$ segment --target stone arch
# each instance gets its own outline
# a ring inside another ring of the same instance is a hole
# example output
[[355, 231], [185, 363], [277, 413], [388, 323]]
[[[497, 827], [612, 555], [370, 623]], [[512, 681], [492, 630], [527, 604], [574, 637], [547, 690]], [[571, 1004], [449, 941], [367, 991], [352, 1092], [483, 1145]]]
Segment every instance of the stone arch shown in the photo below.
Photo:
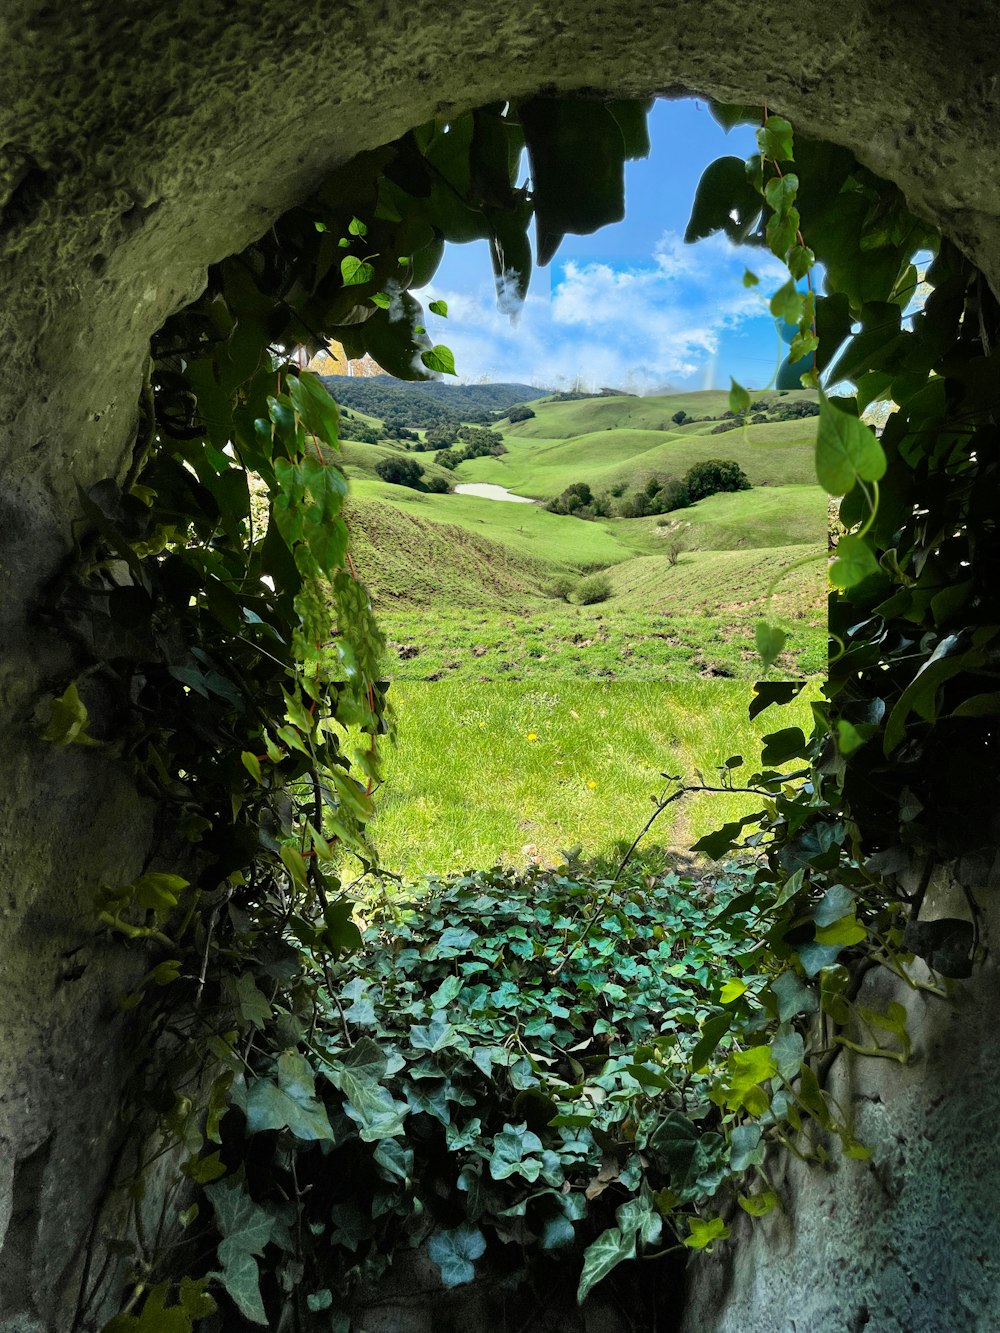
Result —
[[[33, 598], [67, 551], [76, 514], [76, 489], [121, 468], [134, 430], [143, 365], [151, 332], [202, 289], [207, 265], [245, 246], [337, 164], [437, 113], [540, 90], [712, 95], [728, 102], [761, 102], [791, 117], [799, 129], [849, 146], [864, 163], [901, 186], [913, 210], [933, 220], [983, 269], [1000, 295], [1000, 180], [994, 155], [1000, 124], [1000, 10], [984, 4], [910, 6], [902, 30], [889, 0], [831, 0], [751, 14], [738, 2], [515, 0], [502, 11], [467, 0], [449, 7], [425, 0], [353, 2], [327, 14], [265, 1], [253, 6], [108, 3], [61, 6], [22, 0], [0, 19], [5, 55], [5, 93], [0, 114], [0, 268], [2, 287], [0, 563], [0, 744], [6, 780], [0, 786], [0, 975], [4, 989], [0, 1073], [0, 1257], [30, 1255], [37, 1311], [0, 1310], [0, 1329], [64, 1329], [110, 1158], [115, 1104], [127, 1065], [128, 1032], [112, 1001], [142, 963], [80, 938], [79, 924], [101, 879], [126, 881], [140, 871], [156, 815], [111, 760], [87, 753], [54, 753], [39, 744], [30, 719], [34, 696], [65, 669], [65, 648], [30, 621]], [[37, 1199], [30, 1208], [20, 1199], [27, 1178]]]

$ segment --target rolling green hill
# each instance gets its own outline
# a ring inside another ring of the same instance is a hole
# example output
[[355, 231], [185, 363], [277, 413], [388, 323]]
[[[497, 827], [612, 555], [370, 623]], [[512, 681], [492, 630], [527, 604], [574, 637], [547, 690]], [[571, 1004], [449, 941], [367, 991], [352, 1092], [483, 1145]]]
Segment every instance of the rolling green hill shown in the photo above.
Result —
[[[816, 418], [768, 422], [712, 433], [729, 404], [726, 392], [712, 391], [656, 398], [604, 397], [532, 404], [537, 416], [514, 426], [500, 424], [506, 452], [462, 462], [452, 471], [394, 441], [369, 444], [349, 441], [350, 420], [345, 421], [343, 456], [351, 484], [352, 551], [389, 640], [384, 670], [391, 678], [480, 680], [549, 678], [623, 680], [707, 677], [755, 678], [761, 671], [754, 647], [754, 623], [765, 616], [783, 625], [789, 640], [772, 673], [796, 679], [823, 672], [825, 665], [826, 506], [812, 469]], [[752, 490], [716, 495], [657, 517], [585, 519], [549, 512], [543, 504], [574, 482], [586, 481], [596, 494], [615, 486], [634, 492], [652, 475], [681, 477], [693, 464], [711, 458], [734, 459], [753, 482]], [[381, 459], [406, 454], [424, 468], [423, 481], [490, 482], [536, 500], [534, 504], [507, 503], [462, 493], [431, 493], [383, 482], [374, 470]], [[608, 592], [597, 602], [584, 605], [581, 578], [603, 570]], [[804, 393], [753, 395], [769, 406], [815, 398]], [[707, 420], [672, 422], [681, 411]]]
[[[460, 465], [455, 475], [461, 480], [497, 483], [519, 493], [548, 500], [576, 481], [586, 481], [596, 493], [622, 483], [638, 483], [654, 473], [681, 477], [694, 464], [713, 457], [736, 460], [753, 485], [815, 485], [813, 454], [815, 419], [750, 426], [718, 435], [698, 433], [686, 426], [669, 432], [631, 427], [613, 427], [564, 438], [519, 435], [520, 423], [503, 434], [508, 454], [471, 460]], [[548, 416], [539, 413], [538, 421], [545, 425]], [[579, 403], [555, 405], [578, 408]]]
[[[491, 602], [498, 607], [516, 607], [528, 600], [541, 600], [541, 585], [552, 575], [549, 564], [517, 553], [513, 548], [460, 525], [436, 520], [404, 509], [390, 501], [363, 499], [353, 494], [348, 509], [352, 555], [359, 574], [371, 592], [376, 610], [396, 610], [402, 607], [431, 607], [444, 599], [449, 607], [476, 607]], [[427, 497], [438, 501], [449, 497]]]

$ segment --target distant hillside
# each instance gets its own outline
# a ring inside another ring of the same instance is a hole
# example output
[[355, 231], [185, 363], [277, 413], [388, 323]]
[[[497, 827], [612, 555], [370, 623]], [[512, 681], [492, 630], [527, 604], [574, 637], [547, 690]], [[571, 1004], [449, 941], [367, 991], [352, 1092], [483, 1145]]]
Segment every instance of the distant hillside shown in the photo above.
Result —
[[322, 380], [338, 403], [343, 407], [385, 420], [395, 420], [410, 428], [427, 429], [437, 426], [456, 426], [464, 422], [487, 422], [513, 405], [537, 399], [547, 393], [546, 389], [521, 384], [497, 383], [454, 385], [439, 381], [410, 382], [387, 376], [368, 377], [324, 376]]
[[353, 496], [349, 506], [352, 551], [359, 573], [372, 593], [378, 611], [405, 607], [517, 607], [540, 596], [540, 585], [552, 572], [546, 562], [514, 551], [508, 545], [444, 520], [448, 506], [438, 505], [435, 518], [407, 512], [395, 504]]

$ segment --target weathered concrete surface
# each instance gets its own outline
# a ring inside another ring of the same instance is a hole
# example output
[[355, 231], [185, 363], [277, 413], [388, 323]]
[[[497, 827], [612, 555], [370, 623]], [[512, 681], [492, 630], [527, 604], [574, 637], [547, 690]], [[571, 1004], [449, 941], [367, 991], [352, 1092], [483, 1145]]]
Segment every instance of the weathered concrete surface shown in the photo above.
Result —
[[0, 95], [0, 599], [0, 836], [6, 872], [0, 890], [0, 1328], [70, 1328], [74, 1264], [110, 1156], [108, 1126], [121, 1087], [123, 1036], [111, 1002], [122, 981], [111, 959], [60, 986], [61, 956], [89, 940], [86, 908], [99, 881], [126, 882], [140, 867], [151, 840], [149, 817], [115, 765], [101, 754], [51, 753], [38, 744], [30, 716], [39, 691], [66, 679], [67, 651], [32, 620], [37, 593], [68, 548], [77, 489], [122, 468], [129, 453], [148, 338], [166, 316], [200, 292], [207, 264], [242, 247], [351, 153], [388, 140], [433, 113], [545, 88], [712, 93], [728, 101], [762, 101], [791, 116], [802, 130], [850, 145], [864, 162], [901, 184], [915, 210], [935, 219], [985, 270], [1000, 292], [1000, 184], [994, 152], [1000, 130], [1000, 12], [993, 4], [909, 4], [904, 15], [886, 0], [826, 0], [748, 10], [740, 1], [511, 0], [505, 7], [475, 0], [347, 0], [331, 12], [261, 0], [252, 6], [221, 3], [7, 0], [0, 13], [3, 83]]
[[[1000, 997], [1000, 902], [985, 897], [986, 966], [970, 981], [956, 983], [955, 999], [945, 1002], [910, 988], [883, 971], [870, 974], [859, 999], [881, 1010], [892, 998], [906, 1005], [914, 1050], [909, 1065], [843, 1054], [833, 1066], [829, 1087], [873, 1155], [868, 1163], [842, 1159], [836, 1151], [831, 1168], [809, 1167], [788, 1156], [773, 1163], [782, 1210], [754, 1224], [736, 1209], [732, 1242], [693, 1264], [683, 1333], [944, 1333], [993, 1333], [1000, 1325], [1000, 1156], [997, 1127], [1000, 1123], [1000, 1031], [996, 1022]], [[968, 915], [955, 901], [944, 911], [931, 904], [924, 917]]]

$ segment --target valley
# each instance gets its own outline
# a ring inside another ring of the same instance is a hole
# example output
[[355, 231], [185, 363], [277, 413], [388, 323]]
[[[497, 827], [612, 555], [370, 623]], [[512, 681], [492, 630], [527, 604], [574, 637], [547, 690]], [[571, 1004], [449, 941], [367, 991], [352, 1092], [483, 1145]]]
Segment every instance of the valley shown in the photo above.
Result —
[[[393, 408], [391, 385], [370, 381], [365, 401], [386, 414], [380, 418], [350, 405], [352, 385], [341, 381], [328, 385], [342, 403], [342, 449], [351, 487], [349, 507], [353, 558], [388, 639], [384, 673], [389, 679], [527, 680], [549, 676], [605, 680], [757, 679], [763, 673], [754, 645], [754, 626], [762, 617], [781, 626], [788, 638], [770, 676], [799, 680], [825, 672], [826, 506], [812, 470], [816, 419], [813, 395], [805, 391], [757, 392], [748, 424], [733, 422], [722, 390], [642, 398], [623, 395], [531, 400], [521, 421], [495, 415], [526, 410], [503, 402], [502, 386], [455, 386], [456, 406], [449, 409], [448, 386], [403, 386], [406, 402]], [[654, 513], [687, 475], [710, 459], [736, 464], [749, 488], [717, 493]], [[409, 485], [384, 480], [388, 459], [412, 466]], [[486, 407], [475, 404], [475, 388], [491, 391]], [[485, 488], [483, 494], [456, 493], [455, 486]], [[434, 405], [420, 427], [422, 402]], [[571, 512], [551, 512], [552, 504], [572, 506]]]

